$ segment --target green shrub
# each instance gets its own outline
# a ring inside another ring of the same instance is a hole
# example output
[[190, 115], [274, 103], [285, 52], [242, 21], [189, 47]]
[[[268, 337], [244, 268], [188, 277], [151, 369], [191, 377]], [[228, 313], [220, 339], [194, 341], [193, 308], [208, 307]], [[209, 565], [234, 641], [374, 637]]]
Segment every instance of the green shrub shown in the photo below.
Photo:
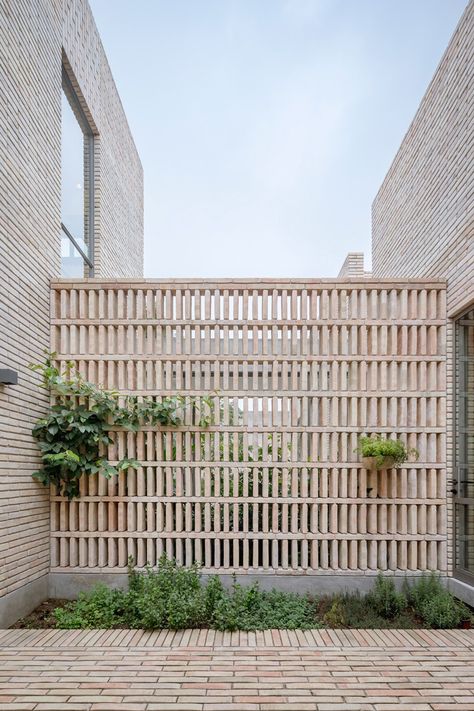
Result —
[[432, 571], [430, 574], [423, 574], [413, 583], [404, 587], [409, 603], [418, 613], [421, 607], [426, 600], [431, 598], [444, 591], [445, 589], [441, 582], [439, 575]]
[[378, 465], [382, 465], [386, 457], [387, 458], [393, 459], [395, 465], [400, 465], [407, 461], [411, 455], [417, 460], [419, 453], [415, 448], [407, 449], [404, 443], [398, 439], [391, 439], [383, 438], [379, 435], [374, 436], [362, 436], [359, 441], [358, 451], [362, 457], [375, 457]]
[[201, 581], [197, 567], [184, 568], [162, 556], [156, 569], [146, 568], [143, 573], [129, 569], [129, 591], [125, 592], [109, 589], [102, 585], [97, 586], [92, 592], [82, 594], [78, 600], [56, 611], [56, 623], [59, 628], [108, 628], [116, 626], [151, 629], [163, 628], [178, 629], [198, 627], [211, 627], [222, 630], [256, 630], [274, 628], [308, 628], [317, 626], [311, 605], [306, 596], [275, 591], [268, 592], [260, 590], [257, 584], [245, 587], [235, 583], [230, 591], [226, 591], [217, 576], [212, 576], [204, 586]]
[[57, 627], [65, 629], [78, 629], [93, 628], [108, 629], [123, 624], [127, 598], [127, 594], [122, 591], [109, 588], [103, 584], [99, 584], [89, 593], [81, 593], [76, 601], [70, 603], [63, 608], [56, 608], [54, 612]]
[[329, 627], [343, 627], [347, 625], [347, 621], [344, 600], [341, 596], [336, 596], [329, 609], [324, 615], [323, 620]]
[[156, 569], [146, 568], [144, 572], [129, 570], [129, 592], [127, 598], [127, 622], [130, 626], [148, 629], [159, 628], [180, 629], [190, 627], [197, 627], [203, 625], [206, 620], [205, 592], [201, 585], [197, 567], [185, 568], [163, 556], [159, 561]]
[[212, 619], [213, 626], [221, 630], [229, 630], [302, 629], [318, 626], [314, 619], [312, 608], [308, 598], [294, 593], [286, 593], [274, 590], [270, 591], [261, 591], [257, 583], [247, 587], [234, 583], [232, 589], [224, 594], [217, 602]]
[[315, 599], [300, 594], [261, 590], [257, 583], [250, 586], [243, 586], [235, 582], [230, 590], [226, 590], [218, 576], [212, 576], [203, 585], [197, 567], [185, 568], [163, 556], [155, 569], [146, 568], [142, 573], [129, 568], [129, 590], [125, 592], [98, 585], [90, 593], [82, 593], [78, 600], [54, 611], [56, 627], [69, 629], [128, 627], [150, 629], [175, 629], [208, 627], [225, 631], [277, 629], [308, 629], [322, 626], [361, 628], [416, 628], [421, 618], [428, 625], [435, 628], [457, 627], [463, 619], [471, 619], [470, 610], [453, 597], [443, 586], [438, 575], [423, 576], [411, 587], [406, 584], [404, 592], [396, 592], [393, 579], [379, 575], [372, 591], [366, 596], [349, 593]]
[[217, 608], [228, 596], [220, 579], [217, 575], [212, 575], [208, 581], [205, 590], [205, 598], [206, 620], [214, 621], [215, 612]]
[[413, 584], [407, 587], [407, 592], [409, 603], [426, 624], [434, 628], [457, 628], [463, 619], [471, 619], [471, 612], [463, 603], [459, 601], [444, 587], [438, 574], [433, 572], [428, 575], [423, 575]]
[[466, 616], [466, 612], [463, 605], [456, 600], [447, 590], [442, 590], [430, 598], [424, 599], [420, 606], [419, 611], [425, 623], [431, 627], [443, 629], [456, 628]]
[[393, 618], [388, 618], [379, 613], [374, 606], [370, 595], [362, 595], [358, 592], [339, 594], [334, 597], [329, 596], [321, 598], [318, 605], [318, 615], [325, 625], [336, 628], [341, 627], [356, 629], [384, 629], [388, 628], [411, 629], [417, 626], [408, 608], [403, 610]]
[[225, 593], [223, 597], [217, 601], [217, 603], [211, 617], [213, 627], [219, 630], [235, 631], [241, 628], [242, 620], [240, 617], [240, 610], [234, 599], [231, 598], [228, 593]]
[[[314, 628], [320, 626], [315, 622], [311, 606], [307, 597], [302, 595], [274, 590], [267, 592], [261, 592], [258, 615], [259, 625], [255, 625], [255, 629], [303, 629]], [[248, 629], [252, 629], [251, 622], [250, 618]]]
[[387, 619], [393, 619], [403, 611], [407, 606], [407, 600], [405, 594], [396, 590], [392, 579], [379, 574], [376, 581], [374, 588], [367, 596], [367, 601], [375, 610], [378, 614]]

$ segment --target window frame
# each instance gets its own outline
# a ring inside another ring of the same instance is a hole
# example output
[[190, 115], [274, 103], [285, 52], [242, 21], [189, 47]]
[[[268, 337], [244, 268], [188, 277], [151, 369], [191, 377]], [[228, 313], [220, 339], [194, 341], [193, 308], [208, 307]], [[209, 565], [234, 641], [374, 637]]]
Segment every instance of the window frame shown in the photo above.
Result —
[[61, 231], [70, 241], [81, 256], [85, 264], [89, 269], [89, 276], [94, 277], [94, 250], [95, 246], [94, 231], [95, 225], [94, 204], [95, 176], [94, 172], [95, 166], [95, 136], [70, 77], [64, 64], [62, 64], [62, 89], [68, 101], [82, 131], [84, 140], [84, 154], [87, 166], [87, 179], [83, 182], [87, 187], [87, 221], [84, 222], [87, 226], [87, 240], [88, 254], [86, 254], [74, 236], [61, 219]]
[[454, 333], [453, 344], [453, 455], [452, 502], [453, 524], [453, 572], [455, 578], [472, 585], [474, 581], [474, 569], [469, 567], [469, 562], [465, 565], [465, 552], [460, 550], [460, 546], [464, 539], [462, 532], [463, 526], [460, 520], [460, 511], [462, 507], [474, 508], [474, 497], [466, 494], [463, 489], [463, 484], [468, 481], [465, 473], [471, 463], [469, 459], [469, 451], [467, 441], [467, 399], [468, 387], [466, 383], [466, 375], [465, 364], [469, 362], [469, 356], [466, 352], [467, 343], [466, 338], [466, 328], [473, 328], [474, 320], [471, 315], [474, 310], [474, 302], [453, 320]]

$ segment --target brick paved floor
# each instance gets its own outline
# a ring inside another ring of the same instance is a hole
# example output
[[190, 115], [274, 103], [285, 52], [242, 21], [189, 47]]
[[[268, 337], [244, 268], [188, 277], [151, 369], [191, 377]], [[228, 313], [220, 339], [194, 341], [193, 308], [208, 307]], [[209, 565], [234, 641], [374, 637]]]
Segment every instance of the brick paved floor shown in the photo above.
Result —
[[328, 630], [305, 632], [270, 631], [262, 633], [221, 633], [205, 630], [143, 632], [134, 630], [91, 631], [25, 630], [1, 630], [0, 635], [0, 709], [11, 711], [18, 709], [41, 711], [166, 711], [307, 711], [474, 711], [474, 631], [368, 631]]

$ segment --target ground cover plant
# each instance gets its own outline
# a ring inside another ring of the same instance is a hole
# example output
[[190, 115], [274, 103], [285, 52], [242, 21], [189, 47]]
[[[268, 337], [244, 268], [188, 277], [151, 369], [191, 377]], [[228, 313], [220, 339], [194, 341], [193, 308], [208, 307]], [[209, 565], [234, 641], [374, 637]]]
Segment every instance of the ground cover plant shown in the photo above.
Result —
[[[222, 630], [307, 629], [323, 627], [362, 628], [453, 628], [471, 625], [472, 617], [470, 609], [451, 595], [436, 574], [424, 575], [414, 584], [405, 584], [401, 591], [397, 591], [392, 579], [379, 575], [372, 590], [366, 595], [347, 593], [321, 597], [278, 591], [264, 591], [257, 584], [243, 586], [235, 582], [228, 591], [216, 575], [202, 581], [197, 567], [185, 568], [163, 556], [155, 569], [148, 568], [139, 572], [129, 565], [129, 589], [125, 591], [98, 585], [90, 592], [81, 594], [76, 601], [63, 603], [51, 612], [52, 603], [47, 606], [48, 614], [41, 618], [41, 625], [65, 629], [114, 628], [160, 629], [211, 628]], [[16, 626], [33, 626], [40, 616], [34, 612], [30, 619], [23, 620]]]

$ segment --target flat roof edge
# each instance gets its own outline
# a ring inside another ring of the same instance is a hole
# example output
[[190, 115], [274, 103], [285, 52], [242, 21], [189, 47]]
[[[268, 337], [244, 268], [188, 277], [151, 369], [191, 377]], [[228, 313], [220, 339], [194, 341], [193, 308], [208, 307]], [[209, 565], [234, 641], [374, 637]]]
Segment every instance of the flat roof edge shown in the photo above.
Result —
[[141, 288], [147, 285], [154, 286], [165, 285], [171, 287], [196, 286], [209, 288], [230, 285], [240, 285], [252, 288], [279, 286], [312, 287], [317, 286], [358, 285], [367, 287], [384, 286], [390, 285], [401, 288], [405, 286], [430, 285], [437, 288], [446, 287], [448, 281], [439, 279], [413, 278], [408, 279], [392, 278], [349, 277], [337, 278], [302, 279], [274, 279], [270, 278], [254, 279], [249, 278], [193, 279], [170, 278], [166, 279], [125, 278], [121, 279], [106, 279], [98, 277], [87, 279], [61, 279], [55, 278], [50, 281], [51, 287], [58, 288], [75, 287], [92, 288], [100, 286], [113, 287]]

